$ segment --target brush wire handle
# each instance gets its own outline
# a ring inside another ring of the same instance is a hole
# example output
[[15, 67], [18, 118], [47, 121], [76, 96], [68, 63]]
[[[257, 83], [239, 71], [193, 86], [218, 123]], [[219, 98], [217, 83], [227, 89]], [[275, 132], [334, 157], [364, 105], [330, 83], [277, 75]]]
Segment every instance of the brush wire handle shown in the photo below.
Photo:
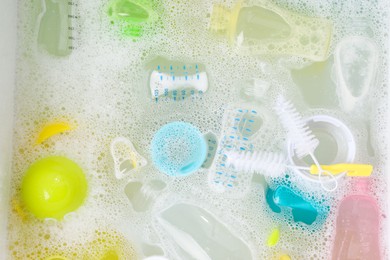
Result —
[[328, 170], [322, 168], [313, 154], [310, 154], [316, 164], [310, 167], [303, 167], [292, 165], [286, 165], [286, 159], [283, 154], [261, 151], [256, 151], [252, 152], [246, 151], [231, 151], [225, 154], [227, 157], [226, 162], [228, 166], [233, 166], [236, 171], [239, 171], [253, 173], [260, 173], [266, 176], [273, 177], [273, 178], [282, 176], [287, 169], [297, 169], [310, 172], [315, 167], [322, 189], [330, 192], [336, 190], [338, 186], [337, 178]]
[[[338, 186], [338, 181], [336, 177], [329, 171], [328, 170], [324, 170], [318, 161], [316, 157], [313, 153], [309, 153], [310, 156], [314, 162], [318, 171], [318, 178], [320, 182], [322, 188], [326, 191], [331, 192], [336, 190]], [[328, 186], [325, 184], [327, 183], [325, 179], [324, 180], [324, 176], [330, 178], [331, 180], [330, 184], [331, 183], [333, 183], [333, 187], [332, 185]]]
[[314, 136], [312, 132], [308, 127], [305, 121], [297, 111], [291, 102], [287, 101], [283, 96], [279, 96], [276, 101], [275, 110], [280, 119], [282, 124], [286, 130], [288, 138], [294, 146], [294, 150], [297, 156], [301, 159], [310, 154], [313, 153], [319, 144], [319, 140]]

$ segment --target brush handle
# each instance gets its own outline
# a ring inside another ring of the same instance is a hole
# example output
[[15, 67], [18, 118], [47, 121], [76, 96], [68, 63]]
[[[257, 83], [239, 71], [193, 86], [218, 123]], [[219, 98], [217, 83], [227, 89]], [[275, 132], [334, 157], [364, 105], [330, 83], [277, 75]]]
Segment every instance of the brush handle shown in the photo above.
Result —
[[281, 154], [269, 152], [262, 151], [248, 152], [242, 152], [231, 152], [227, 154], [227, 163], [235, 168], [235, 170], [240, 171], [255, 173], [260, 173], [272, 177], [276, 177], [281, 175], [285, 172], [286, 168], [286, 161], [285, 157]]
[[[372, 165], [364, 164], [335, 164], [333, 165], [321, 165], [321, 168], [330, 172], [334, 175], [337, 175], [346, 172], [346, 175], [352, 177], [367, 177], [371, 175], [373, 170], [373, 166]], [[313, 164], [310, 168], [310, 173], [314, 175], [318, 174], [319, 170], [317, 166]]]

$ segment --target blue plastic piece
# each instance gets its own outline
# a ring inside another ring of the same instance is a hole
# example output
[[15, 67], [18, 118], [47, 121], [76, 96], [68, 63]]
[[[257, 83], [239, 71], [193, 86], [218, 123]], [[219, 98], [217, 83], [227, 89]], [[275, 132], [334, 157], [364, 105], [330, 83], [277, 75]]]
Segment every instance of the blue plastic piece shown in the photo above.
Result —
[[280, 213], [281, 212], [281, 208], [275, 204], [273, 196], [275, 191], [268, 187], [267, 186], [266, 195], [266, 200], [268, 204], [272, 211], [276, 213]]
[[302, 222], [308, 225], [310, 225], [316, 220], [319, 213], [317, 209], [310, 202], [305, 200], [302, 196], [299, 195], [290, 188], [283, 185], [273, 190], [269, 188], [267, 189], [266, 198], [267, 202], [273, 212], [280, 213], [281, 211], [281, 207], [286, 207], [291, 208], [292, 215], [295, 222]]
[[207, 151], [207, 145], [201, 132], [191, 124], [183, 122], [174, 122], [167, 124], [157, 131], [152, 141], [152, 159], [155, 166], [162, 172], [171, 176], [186, 176], [198, 170], [206, 159]]

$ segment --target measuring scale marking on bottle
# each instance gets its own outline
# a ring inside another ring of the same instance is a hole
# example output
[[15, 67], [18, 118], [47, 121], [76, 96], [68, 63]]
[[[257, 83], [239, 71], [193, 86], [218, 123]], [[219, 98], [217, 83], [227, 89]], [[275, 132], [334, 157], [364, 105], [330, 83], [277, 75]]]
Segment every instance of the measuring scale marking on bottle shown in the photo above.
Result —
[[70, 42], [69, 46], [67, 47], [71, 50], [75, 50], [78, 47], [76, 43], [79, 39], [81, 36], [81, 28], [80, 24], [81, 14], [78, 8], [78, 4], [74, 1], [68, 1], [68, 5], [72, 8], [72, 12], [68, 15], [68, 19], [70, 20], [70, 25], [68, 28], [69, 33], [68, 34], [68, 38]]
[[245, 194], [249, 190], [252, 174], [242, 174], [226, 163], [228, 153], [235, 150], [246, 151], [253, 151], [253, 145], [251, 141], [259, 128], [261, 122], [257, 110], [245, 108], [235, 108], [225, 113], [221, 137], [219, 142], [218, 149], [213, 165], [209, 173], [209, 185], [215, 190], [219, 192], [224, 192], [228, 191], [230, 196], [239, 197]]
[[80, 15], [78, 11], [78, 4], [74, 1], [43, 0], [42, 0], [40, 3], [40, 7], [41, 11], [37, 18], [37, 43], [40, 49], [41, 49], [53, 56], [62, 57], [70, 55], [75, 48], [75, 41], [78, 36], [76, 29], [78, 29], [78, 20], [80, 19]]
[[197, 93], [200, 97], [208, 88], [208, 77], [206, 71], [201, 71], [199, 64], [193, 65], [184, 65], [180, 66], [170, 65], [157, 65], [156, 69], [153, 70], [150, 76], [150, 80], [149, 84], [152, 97], [157, 102], [164, 97], [165, 98], [169, 98], [175, 101], [183, 100], [188, 97], [194, 98]]

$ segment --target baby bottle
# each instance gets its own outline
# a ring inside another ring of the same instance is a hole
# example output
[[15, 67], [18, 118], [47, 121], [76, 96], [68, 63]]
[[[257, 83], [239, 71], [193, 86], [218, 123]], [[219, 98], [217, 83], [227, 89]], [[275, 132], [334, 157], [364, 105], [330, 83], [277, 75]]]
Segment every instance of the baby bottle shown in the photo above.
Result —
[[332, 24], [327, 20], [320, 18], [314, 18], [308, 17], [286, 10], [267, 2], [261, 3], [252, 7], [244, 1], [240, 1], [231, 9], [219, 4], [214, 5], [211, 17], [210, 28], [215, 33], [224, 35], [229, 38], [230, 42], [238, 47], [242, 52], [257, 55], [292, 55], [299, 56], [316, 61], [321, 61], [326, 59], [328, 55], [328, 50], [331, 38]]
[[332, 260], [372, 259], [381, 259], [381, 256], [379, 246], [379, 212], [378, 205], [375, 199], [368, 194], [368, 183], [367, 179], [356, 180], [356, 185], [360, 193], [358, 194], [349, 195], [341, 201], [338, 211], [336, 226], [336, 233], [332, 253]]
[[42, 12], [40, 14], [38, 18], [38, 30], [37, 41], [39, 48], [44, 50], [48, 53], [54, 56], [67, 56], [71, 53], [72, 47], [71, 36], [73, 28], [71, 24], [70, 17], [74, 17], [71, 13], [71, 7], [67, 1], [43, 0], [41, 8]]

